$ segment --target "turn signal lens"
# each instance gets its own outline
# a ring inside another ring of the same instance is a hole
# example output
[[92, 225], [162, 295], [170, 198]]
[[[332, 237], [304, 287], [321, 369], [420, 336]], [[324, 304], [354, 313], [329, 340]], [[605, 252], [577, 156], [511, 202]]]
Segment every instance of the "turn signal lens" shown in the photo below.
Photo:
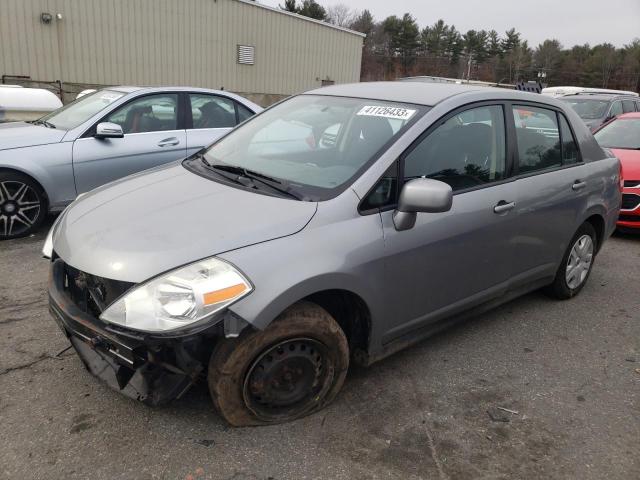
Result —
[[234, 298], [243, 293], [247, 290], [247, 286], [244, 284], [238, 284], [226, 288], [215, 291], [209, 292], [204, 294], [203, 299], [205, 305], [211, 305], [227, 301]]

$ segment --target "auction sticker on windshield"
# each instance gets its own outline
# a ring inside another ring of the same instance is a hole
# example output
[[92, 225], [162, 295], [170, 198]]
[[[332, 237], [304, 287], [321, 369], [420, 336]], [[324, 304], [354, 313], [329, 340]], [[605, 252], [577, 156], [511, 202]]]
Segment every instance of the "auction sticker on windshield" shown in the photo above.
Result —
[[400, 107], [378, 106], [365, 106], [356, 114], [360, 116], [369, 116], [390, 118], [404, 120], [408, 120], [415, 114], [416, 110], [414, 109], [408, 109]]
[[99, 98], [102, 100], [109, 101], [107, 102], [112, 102], [122, 97], [124, 95], [123, 94], [115, 92], [111, 92], [105, 91], [104, 93], [103, 91]]

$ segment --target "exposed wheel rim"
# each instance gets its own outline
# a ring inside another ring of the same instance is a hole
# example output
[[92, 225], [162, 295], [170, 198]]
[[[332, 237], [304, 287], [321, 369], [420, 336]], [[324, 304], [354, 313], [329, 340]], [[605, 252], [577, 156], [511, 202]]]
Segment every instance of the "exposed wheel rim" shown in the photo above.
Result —
[[593, 259], [594, 245], [591, 236], [585, 234], [576, 240], [572, 248], [567, 262], [565, 280], [570, 289], [577, 289], [585, 280], [590, 270]]
[[0, 235], [5, 237], [23, 234], [30, 229], [36, 222], [39, 217], [41, 208], [40, 198], [33, 188], [22, 182], [14, 180], [5, 180], [0, 183]]
[[313, 408], [329, 389], [333, 375], [333, 369], [329, 364], [328, 350], [321, 342], [308, 338], [295, 338], [280, 342], [261, 353], [254, 362], [245, 376], [243, 391], [244, 400], [248, 408], [261, 419], [268, 420], [281, 420], [298, 416]]

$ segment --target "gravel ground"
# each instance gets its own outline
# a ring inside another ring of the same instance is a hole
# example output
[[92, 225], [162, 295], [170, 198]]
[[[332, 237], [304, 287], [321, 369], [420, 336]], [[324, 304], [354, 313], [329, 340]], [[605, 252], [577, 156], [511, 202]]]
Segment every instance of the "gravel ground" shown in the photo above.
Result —
[[0, 243], [0, 477], [37, 479], [82, 478], [105, 479], [440, 479], [640, 479], [640, 237], [614, 236], [603, 248], [587, 286], [577, 298], [564, 302], [553, 301], [536, 292], [434, 337], [366, 369], [352, 370], [338, 399], [325, 411], [287, 425], [240, 429], [228, 428], [213, 410], [205, 387], [196, 388], [167, 407], [150, 408], [121, 396], [89, 375], [71, 351], [55, 356], [69, 344], [48, 314], [46, 296], [47, 262], [39, 257], [44, 231], [36, 237]]

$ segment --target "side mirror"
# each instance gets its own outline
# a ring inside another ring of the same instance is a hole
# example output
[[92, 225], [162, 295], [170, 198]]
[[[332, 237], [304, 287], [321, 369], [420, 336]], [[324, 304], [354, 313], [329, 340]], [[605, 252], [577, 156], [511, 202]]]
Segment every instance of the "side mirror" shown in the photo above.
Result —
[[101, 122], [96, 127], [96, 132], [94, 137], [99, 139], [114, 138], [123, 138], [124, 136], [123, 131], [121, 126], [117, 124], [108, 122]]
[[452, 205], [453, 195], [451, 187], [447, 184], [438, 180], [423, 178], [418, 178], [410, 181], [405, 184], [402, 189], [400, 195], [397, 208], [393, 215], [393, 219], [396, 230], [400, 231], [409, 229], [414, 226], [418, 212], [435, 213], [450, 211]]

